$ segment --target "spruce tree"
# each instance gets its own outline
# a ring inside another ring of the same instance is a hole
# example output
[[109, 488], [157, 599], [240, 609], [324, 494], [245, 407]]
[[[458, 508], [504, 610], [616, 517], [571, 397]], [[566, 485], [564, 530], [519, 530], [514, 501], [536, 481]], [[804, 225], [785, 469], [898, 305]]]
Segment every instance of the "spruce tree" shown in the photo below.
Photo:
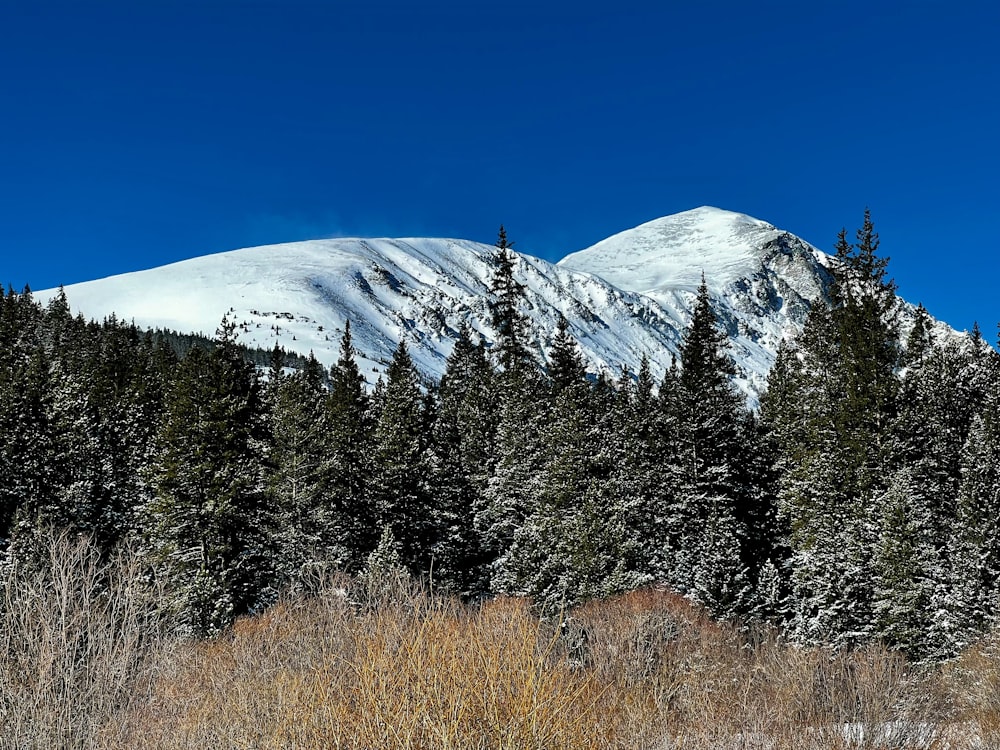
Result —
[[548, 358], [548, 375], [556, 391], [560, 391], [566, 388], [585, 382], [586, 372], [582, 357], [576, 342], [569, 331], [569, 324], [565, 317], [560, 315], [557, 329]]
[[[628, 371], [624, 372], [620, 380], [610, 438], [618, 448], [617, 458], [611, 462], [608, 489], [622, 504], [623, 521], [626, 535], [635, 542], [626, 561], [626, 566], [642, 584], [667, 579], [670, 569], [667, 517], [673, 505], [671, 493], [675, 487], [672, 470], [676, 465], [673, 447], [657, 395], [648, 360], [644, 355], [634, 381]], [[672, 383], [666, 382], [661, 390], [673, 388]]]
[[914, 323], [908, 335], [906, 345], [901, 355], [901, 364], [907, 367], [911, 367], [920, 363], [933, 344], [932, 320], [924, 307], [921, 303], [916, 309]]
[[545, 429], [551, 418], [551, 406], [547, 385], [536, 370], [500, 372], [495, 380], [497, 412], [497, 422], [493, 471], [486, 489], [486, 501], [484, 510], [477, 522], [486, 556], [491, 560], [491, 588], [495, 591], [509, 591], [509, 581], [514, 580], [506, 574], [507, 559], [516, 534], [531, 511], [538, 493], [543, 468], [546, 460]]
[[855, 246], [847, 242], [845, 230], [838, 237], [831, 309], [815, 304], [793, 351], [783, 354], [770, 380], [764, 411], [770, 439], [776, 450], [774, 465], [779, 474], [779, 505], [788, 536], [792, 574], [791, 626], [801, 640], [855, 645], [874, 636], [874, 570], [879, 524], [890, 471], [891, 427], [897, 408], [898, 381], [895, 370], [899, 361], [894, 286], [885, 273], [887, 260], [877, 256], [878, 238], [867, 212]]
[[147, 481], [149, 467], [154, 460], [157, 435], [163, 415], [165, 391], [177, 363], [171, 352], [158, 347], [149, 334], [141, 332], [133, 325], [126, 326], [112, 319], [104, 323], [104, 334], [98, 360], [93, 397], [101, 414], [104, 497], [96, 522], [98, 542], [109, 550], [122, 540], [134, 538], [137, 530], [142, 527], [142, 515], [152, 494]]
[[343, 565], [346, 555], [337, 536], [337, 521], [328, 493], [324, 464], [329, 453], [325, 406], [327, 397], [322, 368], [311, 355], [304, 368], [289, 375], [283, 375], [273, 367], [268, 387], [269, 399], [268, 462], [267, 481], [274, 517], [275, 572], [279, 586], [294, 591], [308, 587], [313, 569], [317, 565]]
[[369, 398], [364, 387], [364, 381], [356, 362], [350, 324], [346, 321], [338, 359], [331, 369], [329, 394], [326, 404], [325, 423], [328, 434], [324, 441], [327, 452], [322, 472], [329, 513], [326, 543], [329, 549], [342, 549], [344, 553], [344, 568], [353, 571], [359, 569], [376, 545], [380, 534], [370, 490], [372, 469], [371, 464], [373, 426]]
[[961, 480], [950, 546], [952, 586], [948, 634], [953, 652], [966, 647], [1000, 619], [1000, 608], [997, 603], [1000, 592], [1000, 396], [997, 391], [1000, 380], [1000, 357], [990, 351], [978, 365], [986, 372], [991, 386], [980, 411], [974, 418], [961, 455]]
[[17, 351], [10, 366], [0, 377], [0, 395], [4, 400], [4, 407], [0, 412], [0, 467], [4, 479], [0, 484], [0, 522], [4, 523], [2, 542], [10, 554], [15, 554], [25, 560], [34, 560], [36, 551], [35, 539], [51, 527], [60, 528], [68, 524], [69, 518], [66, 508], [58, 502], [59, 474], [55, 463], [56, 449], [51, 426], [51, 385], [48, 359], [39, 346], [28, 351]]
[[372, 477], [370, 490], [376, 518], [376, 529], [389, 528], [396, 543], [401, 558], [414, 575], [430, 570], [435, 528], [430, 495], [431, 468], [428, 436], [425, 423], [424, 400], [417, 371], [409, 355], [405, 342], [401, 341], [394, 354], [380, 399], [378, 417], [374, 430], [374, 443], [372, 453]]
[[[876, 553], [875, 589], [878, 636], [918, 659], [938, 659], [950, 655], [953, 614], [949, 582], [950, 554], [948, 542], [952, 535], [961, 478], [961, 458], [974, 416], [982, 404], [972, 385], [974, 362], [967, 345], [950, 341], [940, 344], [922, 337], [917, 356], [913, 345], [907, 348], [908, 367], [901, 387], [900, 408], [892, 426], [890, 475], [879, 521], [880, 550], [910, 549], [909, 561], [889, 560], [888, 564]], [[910, 577], [900, 578], [897, 569], [905, 563]], [[910, 624], [900, 633], [899, 621]]]
[[197, 635], [217, 633], [236, 617], [260, 605], [267, 596], [268, 529], [265, 516], [261, 449], [260, 388], [253, 366], [246, 362], [232, 337], [234, 327], [224, 320], [214, 348], [210, 352], [195, 346], [181, 362], [167, 398], [165, 416], [158, 438], [160, 451], [151, 476], [156, 494], [148, 507], [148, 540], [151, 562], [159, 577], [165, 582], [184, 631]]
[[486, 492], [493, 465], [497, 410], [495, 400], [494, 373], [481, 343], [473, 344], [468, 326], [462, 325], [439, 388], [437, 415], [433, 428], [433, 441], [436, 458], [435, 484], [437, 541], [434, 552], [436, 584], [470, 597], [489, 591], [488, 556], [482, 540], [486, 509]]
[[505, 228], [501, 225], [496, 245], [497, 251], [494, 257], [495, 270], [491, 287], [491, 324], [496, 333], [495, 349], [498, 363], [503, 371], [513, 373], [529, 368], [532, 364], [532, 358], [529, 352], [526, 340], [526, 320], [519, 309], [524, 297], [524, 286], [516, 279], [515, 272], [517, 257], [513, 250], [513, 243], [508, 243]]
[[514, 532], [511, 543], [497, 561], [495, 583], [500, 592], [529, 595], [542, 610], [553, 612], [595, 596], [607, 595], [630, 587], [636, 580], [627, 570], [628, 546], [622, 502], [604, 491], [609, 470], [601, 451], [602, 416], [595, 406], [590, 386], [580, 382], [556, 392], [549, 417], [542, 433], [542, 458], [536, 486], [527, 499], [524, 516]]
[[752, 568], [756, 564], [755, 551], [750, 548], [750, 530], [760, 509], [751, 491], [751, 477], [746, 473], [752, 448], [745, 403], [730, 379], [734, 372], [726, 337], [717, 324], [704, 278], [698, 291], [692, 318], [681, 345], [681, 367], [675, 404], [679, 443], [679, 482], [675, 513], [680, 529], [679, 547], [688, 564], [677, 583], [719, 614], [732, 615], [748, 609]]
[[889, 424], [895, 414], [899, 382], [895, 372], [900, 360], [898, 341], [897, 301], [894, 282], [886, 277], [888, 257], [878, 257], [879, 239], [873, 228], [870, 212], [866, 209], [862, 226], [857, 232], [857, 245], [847, 244], [843, 230], [838, 238], [836, 259], [838, 264], [831, 293], [834, 301], [833, 320], [838, 337], [839, 365], [844, 393], [836, 416], [842, 445], [851, 452], [849, 481], [854, 483], [853, 491], [859, 494], [869, 493], [884, 477], [885, 443], [889, 435]]

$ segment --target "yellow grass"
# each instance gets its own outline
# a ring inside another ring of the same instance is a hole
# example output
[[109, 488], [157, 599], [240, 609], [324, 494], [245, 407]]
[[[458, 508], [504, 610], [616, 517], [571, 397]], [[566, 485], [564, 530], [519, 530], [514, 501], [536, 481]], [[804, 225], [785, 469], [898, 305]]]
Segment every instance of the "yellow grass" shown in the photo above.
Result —
[[121, 562], [104, 569], [86, 548], [64, 542], [51, 561], [54, 573], [15, 571], [6, 577], [0, 614], [0, 644], [6, 657], [0, 665], [0, 748], [313, 748], [355, 750], [530, 750], [710, 748], [966, 748], [1000, 746], [1000, 637], [988, 640], [942, 670], [917, 673], [900, 656], [878, 648], [845, 654], [791, 646], [771, 632], [749, 632], [712, 622], [700, 609], [669, 591], [645, 590], [587, 604], [555, 621], [538, 618], [527, 601], [507, 598], [469, 607], [402, 581], [376, 594], [347, 579], [330, 586], [325, 595], [279, 604], [259, 616], [241, 620], [222, 638], [201, 642], [147, 636], [159, 632], [155, 604], [142, 589], [139, 569]]

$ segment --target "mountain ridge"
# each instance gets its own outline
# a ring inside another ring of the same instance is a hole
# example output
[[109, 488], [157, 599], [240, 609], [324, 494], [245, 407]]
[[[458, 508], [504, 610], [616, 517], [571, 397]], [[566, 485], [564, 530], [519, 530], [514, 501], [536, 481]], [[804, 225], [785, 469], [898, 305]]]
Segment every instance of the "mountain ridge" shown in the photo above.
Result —
[[[373, 385], [401, 339], [406, 339], [417, 367], [429, 378], [439, 378], [462, 323], [489, 346], [495, 339], [488, 302], [497, 248], [468, 240], [433, 238], [341, 238], [260, 246], [217, 253], [154, 268], [66, 286], [65, 293], [73, 310], [93, 319], [114, 315], [138, 325], [212, 334], [225, 314], [236, 326], [240, 342], [268, 349], [277, 343], [290, 350], [315, 356], [327, 366], [336, 360], [343, 326], [349, 318], [363, 374]], [[579, 345], [588, 370], [618, 378], [622, 366], [636, 372], [644, 355], [657, 379], [671, 365], [690, 317], [697, 285], [704, 274], [718, 319], [729, 336], [738, 373], [734, 380], [752, 401], [761, 392], [780, 341], [800, 331], [811, 303], [829, 295], [831, 257], [792, 234], [750, 216], [711, 207], [702, 207], [640, 224], [553, 263], [522, 253], [515, 253], [515, 277], [524, 287], [529, 347], [543, 359], [562, 315]], [[57, 290], [35, 293], [43, 301]]]

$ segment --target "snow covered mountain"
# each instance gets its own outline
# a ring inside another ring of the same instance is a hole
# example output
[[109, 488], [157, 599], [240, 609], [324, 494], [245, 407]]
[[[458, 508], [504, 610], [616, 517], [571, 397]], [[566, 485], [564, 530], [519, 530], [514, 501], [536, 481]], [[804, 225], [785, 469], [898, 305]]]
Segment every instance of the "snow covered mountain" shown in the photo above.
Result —
[[656, 301], [681, 329], [688, 323], [696, 290], [703, 275], [715, 304], [716, 314], [729, 335], [740, 373], [750, 391], [760, 390], [781, 339], [800, 331], [812, 301], [826, 297], [832, 280], [828, 256], [797, 237], [770, 224], [745, 215], [708, 207], [703, 207], [655, 220], [618, 234], [561, 260], [559, 266], [599, 275], [620, 289], [637, 292]]
[[[68, 286], [65, 290], [72, 309], [95, 319], [112, 315], [143, 325], [213, 335], [224, 314], [237, 325], [238, 338], [247, 345], [271, 349], [276, 341], [287, 349], [315, 355], [324, 364], [335, 362], [345, 321], [350, 320], [363, 372], [371, 383], [377, 380], [401, 338], [405, 338], [417, 366], [429, 377], [439, 378], [463, 321], [490, 345], [496, 335], [489, 322], [488, 295], [495, 268], [495, 247], [465, 240], [426, 239], [333, 239], [257, 247], [210, 255], [157, 268]], [[515, 273], [526, 294], [523, 310], [529, 321], [533, 347], [544, 357], [562, 314], [581, 348], [589, 370], [618, 376], [623, 365], [635, 371], [645, 353], [659, 378], [677, 351], [703, 273], [714, 300], [716, 312], [732, 339], [739, 384], [752, 399], [762, 386], [780, 339], [801, 330], [810, 302], [826, 295], [830, 284], [829, 257], [795, 236], [742, 214], [705, 207], [651, 221], [568, 256], [556, 265], [519, 253]], [[49, 289], [36, 295], [42, 301], [56, 292]]]

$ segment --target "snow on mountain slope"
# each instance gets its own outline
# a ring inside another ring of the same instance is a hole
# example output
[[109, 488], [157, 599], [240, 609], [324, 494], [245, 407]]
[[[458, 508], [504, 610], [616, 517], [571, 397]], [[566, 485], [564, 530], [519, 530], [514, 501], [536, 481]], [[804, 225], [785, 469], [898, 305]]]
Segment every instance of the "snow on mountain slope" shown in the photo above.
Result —
[[709, 207], [703, 207], [658, 219], [612, 236], [585, 250], [570, 254], [559, 262], [560, 267], [597, 274], [621, 289], [637, 292], [656, 301], [681, 328], [688, 323], [698, 285], [704, 275], [718, 317], [730, 337], [742, 384], [750, 392], [760, 392], [780, 340], [800, 331], [812, 300], [826, 298], [832, 278], [829, 257], [799, 238], [772, 225], [746, 215]]
[[[406, 340], [416, 364], [427, 377], [440, 378], [460, 326], [465, 322], [490, 346], [494, 340], [488, 303], [497, 248], [465, 240], [426, 239], [333, 239], [250, 248], [206, 256], [158, 268], [69, 286], [65, 289], [72, 309], [94, 319], [114, 314], [143, 326], [213, 335], [224, 314], [237, 325], [238, 338], [247, 345], [270, 349], [277, 342], [287, 349], [315, 356], [327, 366], [336, 360], [345, 321], [350, 320], [363, 371], [370, 384], [376, 382], [400, 339]], [[739, 385], [753, 402], [763, 386], [780, 341], [801, 331], [811, 302], [829, 295], [831, 258], [794, 235], [742, 214], [704, 207], [652, 221], [569, 255], [556, 265], [519, 253], [515, 273], [526, 294], [523, 310], [529, 321], [532, 347], [543, 358], [563, 314], [590, 370], [617, 377], [623, 365], [635, 372], [645, 354], [657, 379], [668, 368], [690, 318], [697, 288], [704, 273], [718, 318], [730, 336]], [[913, 307], [902, 305], [904, 336]], [[36, 293], [44, 301], [56, 290]]]
[[[417, 366], [428, 376], [439, 378], [462, 322], [467, 322], [490, 345], [496, 336], [489, 322], [488, 298], [497, 249], [469, 241], [441, 239], [335, 239], [250, 248], [207, 256], [152, 269], [69, 286], [65, 290], [72, 309], [91, 319], [114, 315], [146, 327], [160, 327], [213, 335], [224, 314], [237, 325], [238, 339], [247, 345], [269, 348], [277, 341], [288, 349], [314, 355], [328, 366], [336, 360], [345, 321], [349, 318], [364, 373], [372, 384], [391, 357], [399, 339], [405, 338]], [[531, 323], [530, 335], [536, 352], [547, 351], [561, 313], [570, 322], [572, 334], [580, 341], [589, 369], [617, 376], [622, 363], [636, 370], [644, 353], [654, 362], [654, 374], [662, 374], [678, 341], [678, 330], [657, 303], [632, 292], [622, 291], [597, 278], [519, 254], [515, 273], [527, 292], [524, 310]], [[44, 301], [55, 292], [50, 290], [35, 295]]]

